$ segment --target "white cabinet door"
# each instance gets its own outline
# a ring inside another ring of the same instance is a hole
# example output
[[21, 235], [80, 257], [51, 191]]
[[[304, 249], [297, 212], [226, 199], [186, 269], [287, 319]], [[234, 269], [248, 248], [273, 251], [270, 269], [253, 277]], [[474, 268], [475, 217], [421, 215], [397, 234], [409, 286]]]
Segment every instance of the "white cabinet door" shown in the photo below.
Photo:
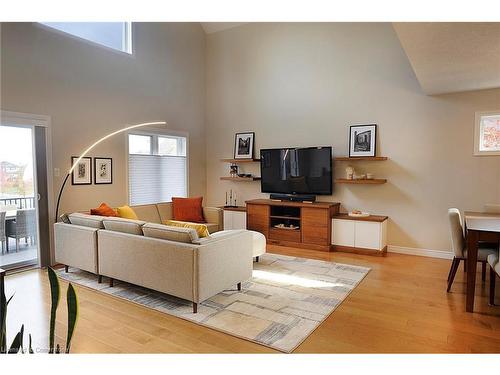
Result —
[[232, 229], [245, 229], [247, 228], [246, 219], [246, 212], [236, 211], [234, 211], [232, 216], [233, 219], [232, 224]]
[[356, 221], [355, 230], [355, 235], [354, 246], [358, 248], [362, 248], [380, 250], [381, 248], [381, 224], [377, 222]]
[[350, 220], [332, 219], [332, 232], [333, 244], [340, 246], [346, 246], [355, 247], [355, 221]]
[[233, 229], [233, 212], [224, 210], [223, 213], [224, 230], [229, 230]]

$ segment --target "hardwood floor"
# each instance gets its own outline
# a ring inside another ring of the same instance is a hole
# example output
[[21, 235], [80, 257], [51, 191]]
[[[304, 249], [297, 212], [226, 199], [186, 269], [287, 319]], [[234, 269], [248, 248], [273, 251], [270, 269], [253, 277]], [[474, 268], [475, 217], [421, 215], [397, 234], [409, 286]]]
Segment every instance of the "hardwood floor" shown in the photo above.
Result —
[[[386, 258], [344, 253], [333, 253], [269, 246], [269, 252], [333, 261], [371, 267], [370, 273], [342, 304], [296, 349], [294, 353], [405, 353], [500, 352], [500, 306], [492, 307], [487, 305], [488, 283], [482, 284], [478, 275], [475, 314], [465, 313], [465, 279], [462, 266], [458, 271], [451, 293], [446, 293], [446, 281], [451, 261], [389, 253]], [[80, 306], [80, 313], [72, 348], [73, 353], [227, 353], [231, 352], [246, 353], [276, 352], [271, 349], [106, 295], [76, 285]], [[6, 276], [7, 296], [16, 293], [8, 309], [9, 341], [24, 322], [26, 332], [32, 334], [34, 347], [46, 347], [49, 316], [49, 292], [46, 271], [33, 270]], [[66, 332], [66, 310], [65, 299], [66, 283], [61, 281], [62, 296], [58, 313], [56, 330], [58, 342], [64, 343]], [[495, 303], [500, 304], [498, 296]]]

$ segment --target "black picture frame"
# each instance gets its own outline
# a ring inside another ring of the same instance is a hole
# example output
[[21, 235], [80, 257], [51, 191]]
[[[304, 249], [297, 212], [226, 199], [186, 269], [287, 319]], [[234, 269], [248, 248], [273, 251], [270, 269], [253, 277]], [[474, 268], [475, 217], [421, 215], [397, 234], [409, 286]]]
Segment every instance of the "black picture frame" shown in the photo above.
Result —
[[[255, 132], [241, 132], [235, 134], [234, 153], [234, 159], [253, 159], [254, 157]], [[248, 154], [244, 153], [241, 153], [242, 149], [242, 147], [240, 144], [239, 139], [242, 135], [243, 136], [250, 138], [249, 139], [250, 144], [246, 147], [248, 147]]]
[[[98, 185], [111, 184], [113, 183], [113, 163], [112, 158], [102, 157], [94, 157], [94, 184]], [[106, 182], [101, 182], [100, 177], [99, 175], [98, 177], [98, 162], [102, 160], [109, 161], [110, 168], [110, 172], [109, 173], [110, 177], [108, 181], [107, 179]]]
[[[377, 139], [377, 124], [357, 124], [349, 127], [349, 158], [364, 157], [376, 157]], [[357, 139], [353, 139], [353, 132], [356, 128], [360, 130], [366, 129], [362, 132], [370, 132], [370, 136], [368, 142], [363, 142], [360, 144], [356, 144]], [[365, 150], [361, 150], [358, 148], [368, 148]]]
[[[83, 157], [80, 161], [81, 164], [84, 160], [85, 162], [88, 167], [89, 171], [88, 172], [88, 182], [82, 182], [75, 179], [75, 172], [77, 169], [80, 174], [80, 172], [78, 164], [72, 172], [71, 177], [72, 186], [73, 185], [92, 185], [92, 158], [90, 157]], [[71, 159], [71, 166], [75, 165], [74, 164], [79, 158], [78, 156], [72, 156]]]

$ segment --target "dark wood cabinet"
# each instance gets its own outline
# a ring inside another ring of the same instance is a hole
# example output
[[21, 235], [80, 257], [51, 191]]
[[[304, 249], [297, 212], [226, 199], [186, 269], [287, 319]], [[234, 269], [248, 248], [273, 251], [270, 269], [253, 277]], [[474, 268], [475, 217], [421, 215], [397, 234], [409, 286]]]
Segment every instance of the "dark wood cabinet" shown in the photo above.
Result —
[[257, 231], [263, 233], [266, 237], [268, 243], [296, 247], [307, 248], [324, 251], [330, 251], [331, 243], [331, 218], [339, 212], [340, 203], [319, 202], [311, 203], [289, 202], [284, 202], [267, 199], [255, 199], [246, 202], [247, 208], [247, 229]]

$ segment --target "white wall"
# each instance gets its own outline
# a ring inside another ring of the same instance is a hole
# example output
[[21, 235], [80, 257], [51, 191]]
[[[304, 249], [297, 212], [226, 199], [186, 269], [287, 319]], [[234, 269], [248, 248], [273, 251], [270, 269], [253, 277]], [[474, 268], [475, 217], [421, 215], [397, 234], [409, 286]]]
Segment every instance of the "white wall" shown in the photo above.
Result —
[[[20, 112], [49, 115], [52, 121], [53, 167], [60, 168], [62, 177], [54, 177], [54, 190], [56, 195], [73, 154], [78, 155], [93, 141], [113, 130], [120, 129], [125, 125], [157, 120], [167, 121], [171, 129], [188, 132], [190, 141], [189, 190], [191, 195], [204, 195], [206, 185], [204, 116], [205, 112], [205, 35], [199, 23], [133, 23], [134, 55], [129, 55], [91, 44], [33, 23], [3, 23], [1, 37], [1, 109]], [[90, 156], [113, 157], [114, 178], [113, 185], [67, 186], [63, 198], [61, 211], [85, 210], [104, 202], [114, 205], [127, 204], [126, 153], [126, 136], [116, 136], [98, 147]]]
[[[219, 181], [220, 176], [228, 175], [228, 166], [218, 160], [232, 156], [235, 131], [256, 131], [256, 152], [261, 148], [291, 146], [333, 145], [336, 156], [348, 153], [348, 126], [357, 123], [378, 123], [378, 154], [390, 157], [389, 161], [351, 164], [358, 169], [372, 172], [378, 177], [386, 177], [389, 183], [378, 186], [334, 185], [334, 196], [320, 199], [340, 202], [345, 210], [356, 208], [389, 216], [388, 239], [390, 245], [450, 251], [446, 211], [449, 206], [466, 210], [481, 210], [483, 203], [500, 202], [500, 157], [473, 157], [473, 133], [474, 111], [500, 110], [500, 90], [481, 91], [432, 97], [423, 94], [392, 26], [386, 23], [332, 24], [250, 24], [207, 35], [207, 201], [213, 204], [224, 203], [224, 191], [233, 188], [241, 200], [262, 197], [259, 182], [235, 183]], [[336, 176], [344, 176], [346, 164], [337, 163]], [[245, 169], [258, 174], [256, 165]]]

